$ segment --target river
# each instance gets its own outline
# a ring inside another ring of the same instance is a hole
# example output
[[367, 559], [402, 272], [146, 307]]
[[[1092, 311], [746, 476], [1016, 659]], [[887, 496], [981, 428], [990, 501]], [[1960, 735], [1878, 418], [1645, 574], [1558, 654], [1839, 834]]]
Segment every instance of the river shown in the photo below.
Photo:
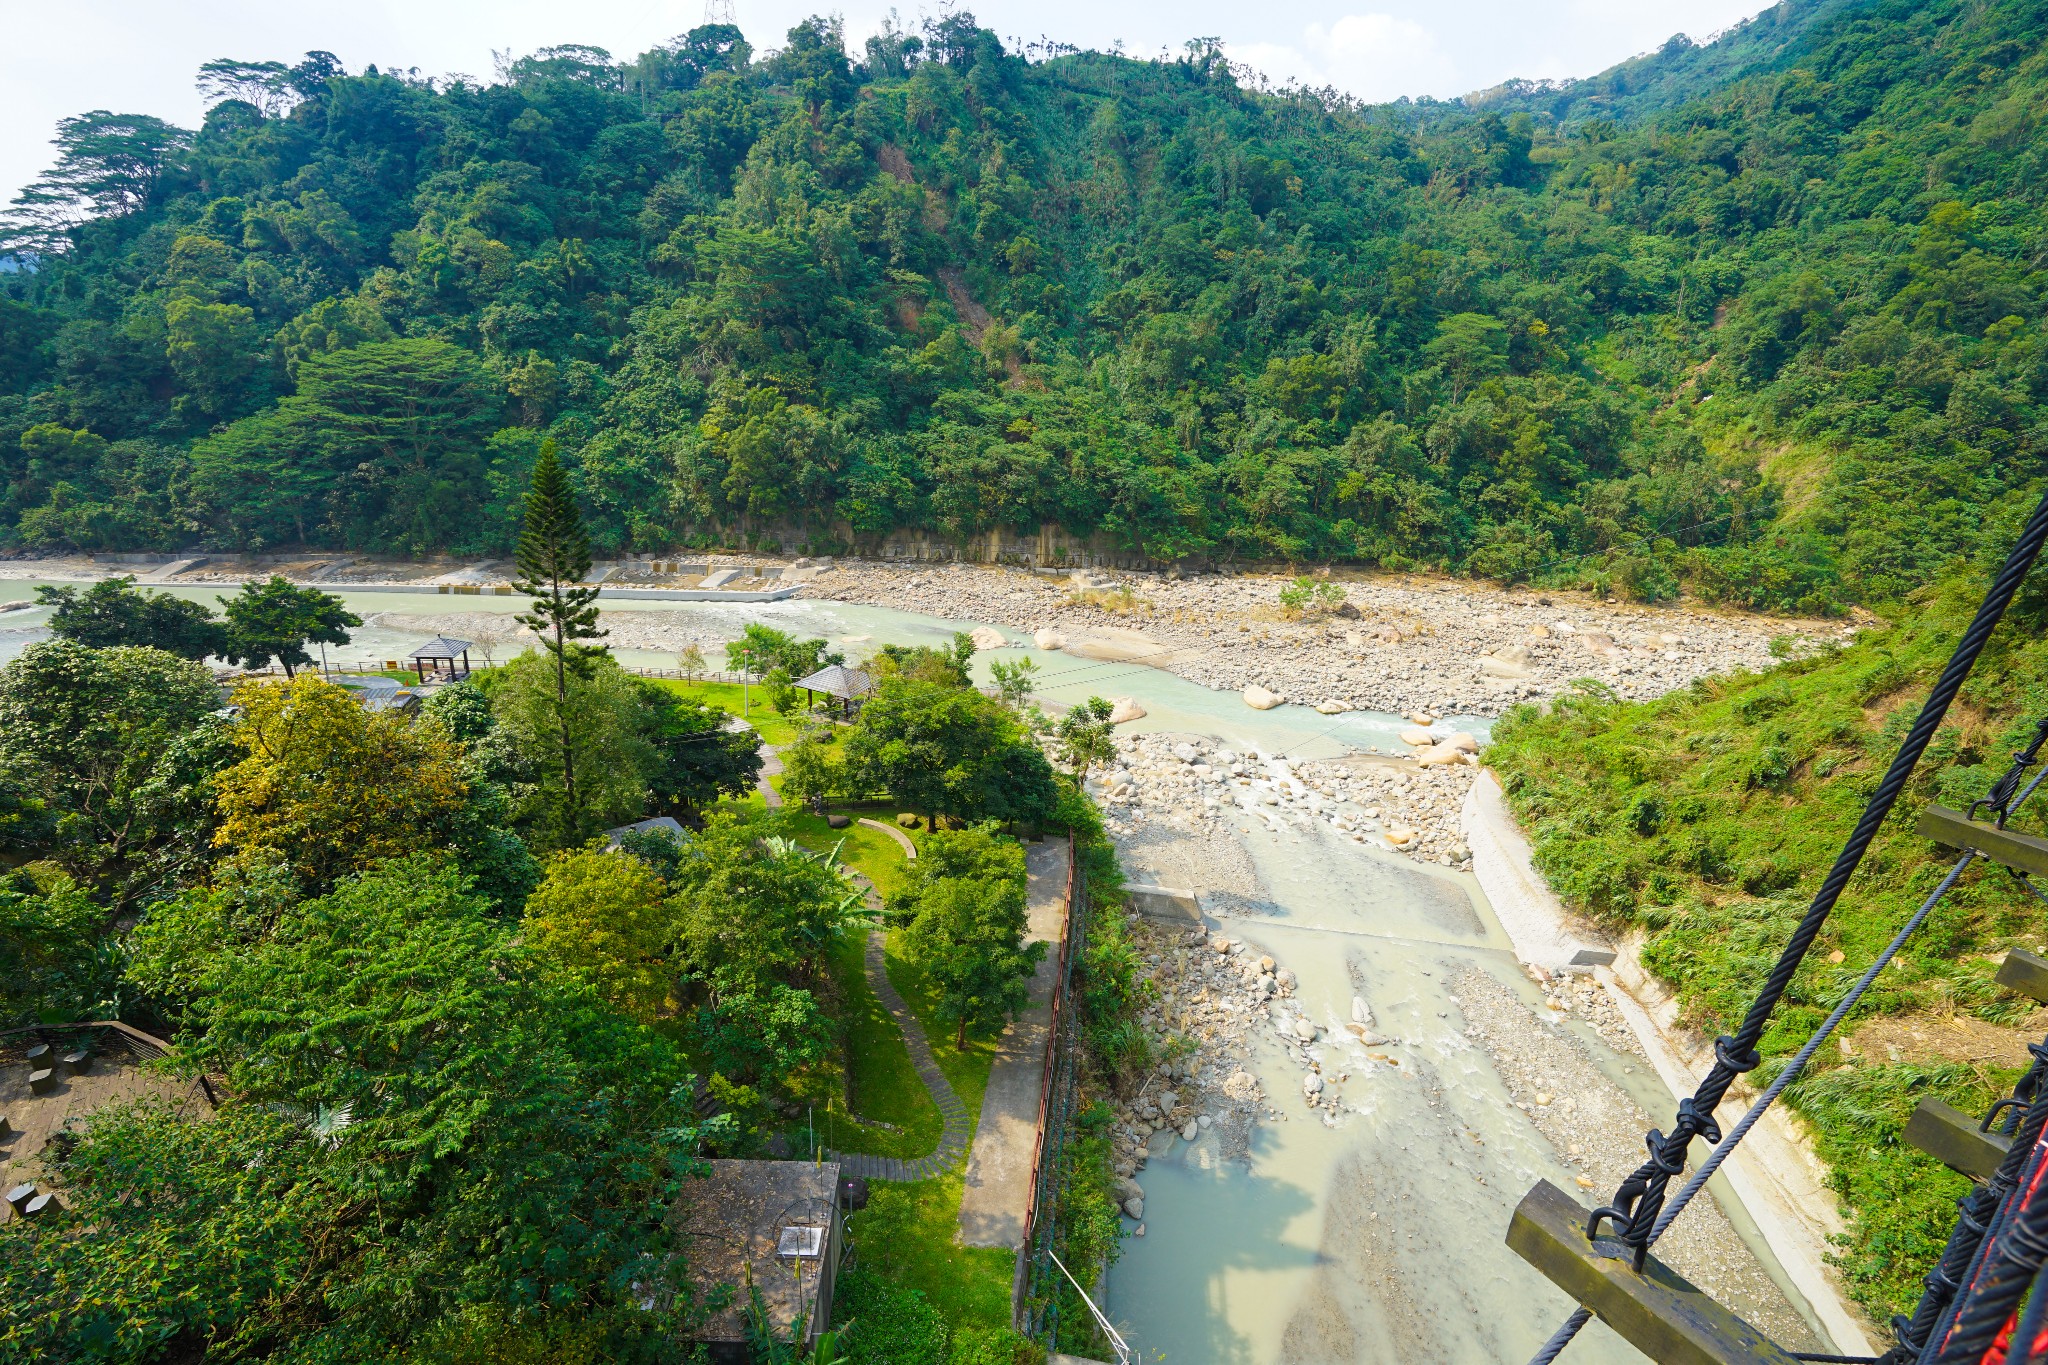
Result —
[[[1379, 1027], [1397, 1040], [1394, 1061], [1376, 1061], [1359, 1047], [1334, 1060], [1353, 1075], [1335, 1127], [1300, 1105], [1300, 1067], [1273, 1038], [1257, 1044], [1255, 1070], [1286, 1118], [1258, 1125], [1245, 1160], [1217, 1161], [1212, 1145], [1160, 1135], [1144, 1172], [1146, 1236], [1129, 1238], [1106, 1280], [1108, 1310], [1145, 1360], [1190, 1365], [1525, 1361], [1572, 1305], [1502, 1244], [1512, 1207], [1539, 1177], [1573, 1190], [1577, 1165], [1514, 1103], [1501, 1052], [1473, 1039], [1505, 1028], [1553, 1074], [1543, 1081], [1566, 1096], [1626, 1095], [1662, 1124], [1675, 1104], [1650, 1068], [1575, 1020], [1539, 1022], [1541, 1000], [1473, 879], [1352, 843], [1320, 824], [1279, 825], [1247, 818], [1233, 825], [1261, 882], [1255, 910], [1209, 916], [1298, 974], [1297, 999], [1314, 1019], [1340, 1024], [1356, 995], [1369, 999]], [[1038, 691], [1049, 703], [1068, 704], [1092, 694], [1134, 697], [1149, 713], [1132, 728], [1209, 735], [1243, 748], [1307, 759], [1372, 748], [1399, 752], [1400, 717], [1364, 711], [1331, 718], [1295, 705], [1255, 713], [1238, 699], [1139, 664], [1094, 662], [1063, 653], [1017, 649], [1040, 665]], [[607, 616], [656, 611], [715, 640], [735, 637], [749, 620], [830, 640], [856, 658], [879, 643], [936, 644], [975, 624], [837, 602], [698, 603], [602, 601]], [[425, 637], [404, 619], [466, 613], [508, 616], [525, 602], [343, 589], [331, 589], [371, 623], [331, 652], [337, 662], [404, 656]], [[1716, 1200], [1736, 1235], [1737, 1288], [1795, 1325], [1813, 1317], [1774, 1266], [1735, 1200], [1717, 1181]], [[1595, 1365], [1643, 1358], [1596, 1322], [1565, 1357]], [[47, 608], [0, 615], [0, 661], [46, 634]], [[623, 663], [673, 668], [673, 652], [618, 650]], [[36, 582], [0, 580], [0, 602], [32, 598]], [[231, 588], [173, 587], [176, 596], [212, 601]]]

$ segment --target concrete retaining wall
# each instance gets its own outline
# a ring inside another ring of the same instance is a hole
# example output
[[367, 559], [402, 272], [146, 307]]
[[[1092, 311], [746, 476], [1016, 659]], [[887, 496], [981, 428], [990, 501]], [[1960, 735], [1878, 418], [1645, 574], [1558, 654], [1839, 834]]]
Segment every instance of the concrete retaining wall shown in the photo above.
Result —
[[[1509, 810], [1494, 774], [1481, 772], [1464, 807], [1465, 830], [1475, 874], [1522, 961], [1546, 972], [1589, 966], [1626, 1020], [1661, 1079], [1674, 1095], [1691, 1095], [1712, 1059], [1711, 1046], [1678, 1027], [1676, 1003], [1641, 966], [1632, 947], [1595, 946], [1570, 934], [1563, 906], [1532, 864], [1530, 847]], [[1783, 1269], [1839, 1352], [1875, 1356], [1874, 1331], [1840, 1290], [1835, 1272], [1826, 1264], [1831, 1238], [1844, 1230], [1820, 1163], [1796, 1130], [1796, 1120], [1779, 1108], [1769, 1110], [1720, 1170]], [[1725, 1132], [1733, 1127], [1754, 1098], [1748, 1087], [1739, 1087], [1716, 1112]]]
[[1201, 912], [1195, 895], [1192, 891], [1139, 884], [1126, 884], [1125, 891], [1128, 903], [1135, 912], [1150, 918], [1197, 924], [1201, 922]]
[[1564, 907], [1532, 865], [1532, 850], [1507, 809], [1499, 783], [1490, 771], [1481, 771], [1470, 788], [1463, 812], [1463, 828], [1472, 857], [1472, 869], [1521, 960], [1550, 972], [1576, 967], [1587, 968], [1613, 962], [1617, 953], [1610, 947], [1587, 941], [1566, 931]]

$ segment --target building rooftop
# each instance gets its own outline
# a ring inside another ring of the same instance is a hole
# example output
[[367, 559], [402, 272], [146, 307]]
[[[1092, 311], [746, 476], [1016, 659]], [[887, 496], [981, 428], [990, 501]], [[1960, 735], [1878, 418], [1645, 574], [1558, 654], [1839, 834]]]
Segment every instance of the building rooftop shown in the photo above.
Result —
[[[699, 1337], [708, 1344], [745, 1340], [748, 1279], [759, 1292], [775, 1333], [784, 1340], [803, 1340], [829, 1319], [833, 1242], [840, 1168], [837, 1162], [713, 1160], [709, 1179], [688, 1181], [677, 1205], [681, 1246], [690, 1279], [702, 1296], [728, 1285], [733, 1290], [727, 1307], [709, 1319]], [[820, 1283], [827, 1299], [819, 1312]]]
[[661, 816], [646, 819], [606, 830], [605, 835], [609, 846], [616, 849], [625, 835], [636, 833], [660, 833], [669, 835], [681, 843], [689, 838], [688, 831], [673, 817]]
[[454, 659], [460, 657], [473, 647], [473, 642], [458, 640], [446, 637], [436, 637], [415, 650], [407, 657], [412, 660], [427, 659]]
[[823, 693], [841, 699], [850, 699], [867, 696], [873, 689], [873, 681], [869, 674], [862, 670], [834, 664], [826, 667], [794, 683], [795, 687]]
[[393, 709], [405, 710], [417, 701], [417, 694], [393, 678], [374, 674], [333, 675], [330, 681], [351, 691], [366, 710], [376, 712]]

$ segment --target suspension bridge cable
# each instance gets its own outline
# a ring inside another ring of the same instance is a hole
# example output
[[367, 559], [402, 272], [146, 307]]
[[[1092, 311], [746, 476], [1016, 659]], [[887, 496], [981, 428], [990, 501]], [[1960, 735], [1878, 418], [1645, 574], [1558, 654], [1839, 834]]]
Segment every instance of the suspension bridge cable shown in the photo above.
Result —
[[1728, 1135], [1712, 1152], [1660, 1215], [1651, 1232], [1650, 1241], [1660, 1238], [1781, 1094], [1792, 1083], [1905, 944], [1957, 882], [1967, 867], [1979, 856], [1974, 850], [1965, 852], [1797, 1054], [1783, 1068]]
[[2048, 494], [2041, 497], [1879, 785], [1735, 1033], [1716, 1038], [1714, 1063], [1691, 1096], [1680, 1102], [1671, 1131], [1648, 1133], [1649, 1160], [1620, 1184], [1613, 1202], [1591, 1212], [1586, 1235], [1595, 1239], [1603, 1220], [1616, 1223], [1623, 1243], [1633, 1248], [1635, 1269], [1642, 1268], [1662, 1212], [1670, 1179], [1684, 1169], [1687, 1149], [1696, 1136], [1718, 1144], [1723, 1136], [1713, 1113], [1736, 1079], [1762, 1062], [1756, 1048], [1772, 1014], [1917, 765], [1961, 687], [2048, 540]]
[[[1955, 883], [1978, 854], [1967, 851], [1839, 1003], [1826, 1020], [1713, 1151], [1664, 1210], [1649, 1234], [1648, 1243], [1658, 1241], [1682, 1212], [1829, 1037]], [[1593, 1316], [1587, 1309], [1577, 1309], [1532, 1361], [1530, 1365], [1549, 1365]]]

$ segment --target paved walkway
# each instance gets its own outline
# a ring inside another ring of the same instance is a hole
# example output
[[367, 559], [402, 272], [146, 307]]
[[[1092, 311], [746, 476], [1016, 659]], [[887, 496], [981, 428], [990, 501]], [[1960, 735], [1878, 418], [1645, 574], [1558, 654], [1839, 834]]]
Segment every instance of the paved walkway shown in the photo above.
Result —
[[968, 1161], [959, 1224], [961, 1242], [966, 1246], [1021, 1248], [1037, 1139], [1040, 1093], [1050, 1028], [1051, 1000], [1063, 930], [1069, 856], [1066, 840], [1049, 838], [1027, 849], [1029, 937], [1050, 945], [1031, 984], [1027, 1011], [1005, 1029], [999, 1042]]
[[763, 762], [757, 781], [757, 786], [764, 799], [766, 807], [770, 809], [780, 808], [783, 804], [783, 799], [770, 782], [772, 776], [780, 774], [785, 770], [777, 748], [764, 742], [759, 748]]
[[865, 817], [859, 817], [856, 823], [881, 831], [893, 838], [901, 847], [907, 860], [916, 860], [918, 853], [914, 843], [903, 830], [891, 824]]
[[[869, 933], [865, 953], [865, 974], [870, 986], [900, 1028], [913, 1066], [941, 1113], [943, 1125], [939, 1142], [932, 1154], [908, 1160], [863, 1154], [828, 1152], [828, 1158], [840, 1163], [843, 1175], [895, 1181], [920, 1181], [954, 1168], [967, 1145], [969, 1132], [965, 1108], [935, 1060], [925, 1032], [887, 976], [884, 934], [878, 930]], [[879, 899], [870, 882], [868, 886], [869, 905], [878, 909]]]

